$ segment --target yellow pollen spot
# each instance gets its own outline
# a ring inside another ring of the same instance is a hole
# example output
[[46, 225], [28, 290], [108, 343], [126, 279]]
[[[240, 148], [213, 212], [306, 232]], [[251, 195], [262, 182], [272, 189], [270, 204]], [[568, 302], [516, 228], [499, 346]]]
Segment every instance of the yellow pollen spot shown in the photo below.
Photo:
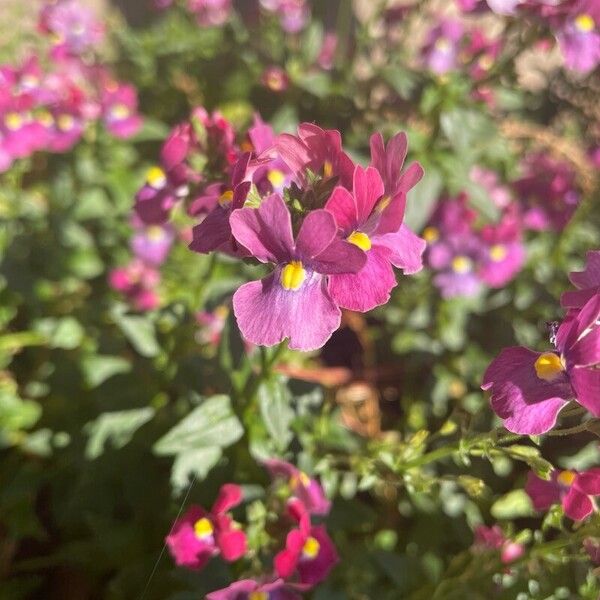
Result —
[[273, 187], [277, 188], [282, 186], [285, 180], [285, 176], [283, 172], [279, 170], [275, 169], [269, 171], [267, 177], [269, 181]]
[[569, 470], [564, 470], [558, 475], [557, 480], [559, 484], [568, 487], [572, 485], [577, 475], [575, 471]]
[[310, 485], [310, 477], [304, 472], [301, 471], [295, 475], [291, 478], [290, 483], [293, 487], [300, 484], [307, 489]]
[[229, 313], [229, 308], [224, 305], [220, 305], [215, 308], [213, 312], [215, 316], [219, 319], [225, 320], [228, 317]]
[[499, 262], [505, 259], [507, 255], [507, 251], [506, 246], [500, 244], [496, 244], [491, 246], [489, 252], [490, 257], [494, 262]]
[[323, 174], [325, 178], [328, 178], [332, 176], [333, 172], [333, 166], [331, 162], [327, 160], [324, 162], [323, 169]]
[[291, 261], [282, 269], [280, 281], [284, 289], [295, 291], [301, 287], [306, 277], [306, 272], [304, 269], [301, 261]]
[[225, 190], [220, 196], [218, 200], [218, 204], [222, 207], [226, 207], [227, 206], [232, 202], [234, 194], [232, 190]]
[[154, 226], [149, 226], [146, 230], [146, 234], [148, 238], [152, 241], [156, 242], [161, 240], [164, 236], [164, 232], [163, 228], [157, 225], [152, 225]]
[[485, 71], [488, 71], [493, 66], [494, 62], [493, 58], [489, 55], [485, 54], [478, 59], [478, 64], [481, 69]]
[[128, 107], [125, 104], [119, 103], [111, 106], [110, 113], [111, 117], [117, 120], [121, 120], [125, 119], [129, 117], [131, 113]]
[[578, 29], [582, 32], [587, 33], [591, 32], [595, 27], [595, 22], [593, 18], [588, 14], [582, 14], [575, 18], [575, 24]]
[[208, 537], [212, 535], [214, 530], [212, 524], [208, 518], [202, 518], [195, 522], [194, 527], [194, 531], [197, 537], [202, 539]]
[[555, 380], [564, 370], [564, 366], [559, 356], [555, 353], [550, 352], [541, 354], [535, 362], [534, 367], [538, 378], [550, 382]]
[[268, 593], [263, 591], [253, 591], [255, 592], [251, 592], [248, 596], [248, 600], [268, 600]]
[[60, 130], [65, 131], [69, 131], [74, 127], [75, 123], [75, 119], [69, 114], [60, 114], [57, 119], [57, 125]]
[[432, 243], [436, 242], [439, 238], [439, 230], [435, 227], [429, 226], [424, 229], [423, 233], [423, 237], [427, 243]]
[[451, 264], [452, 268], [456, 273], [460, 274], [464, 274], [469, 272], [472, 268], [472, 263], [471, 259], [467, 257], [462, 255], [458, 255], [453, 259]]
[[240, 145], [240, 149], [244, 152], [251, 152], [255, 149], [254, 148], [251, 142], [247, 140], [243, 140]]
[[15, 112], [11, 112], [6, 114], [5, 119], [5, 123], [7, 128], [12, 131], [17, 130], [22, 127], [24, 123], [23, 119], [20, 114]]
[[313, 537], [308, 537], [303, 547], [302, 553], [305, 558], [312, 559], [316, 558], [318, 556], [320, 549], [320, 545], [318, 541]]
[[355, 245], [365, 252], [370, 250], [372, 246], [371, 241], [368, 235], [362, 232], [358, 231], [354, 231], [347, 237], [347, 241]]
[[450, 50], [451, 46], [451, 44], [448, 39], [441, 37], [436, 40], [436, 41], [434, 45], [435, 49], [442, 52], [446, 52]]
[[159, 166], [154, 166], [149, 169], [146, 174], [146, 180], [147, 184], [154, 188], [159, 189], [163, 187], [166, 183], [166, 176], [163, 170]]
[[41, 110], [37, 115], [37, 119], [40, 124], [46, 127], [51, 127], [54, 123], [54, 118], [50, 112], [45, 110]]

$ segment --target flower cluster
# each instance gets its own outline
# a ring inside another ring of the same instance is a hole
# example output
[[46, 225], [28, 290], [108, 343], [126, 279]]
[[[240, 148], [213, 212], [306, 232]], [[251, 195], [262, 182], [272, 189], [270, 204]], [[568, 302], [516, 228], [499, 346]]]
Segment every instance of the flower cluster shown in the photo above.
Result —
[[459, 8], [465, 12], [474, 12], [488, 9], [502, 15], [509, 15], [521, 19], [526, 18], [544, 26], [551, 31], [557, 41], [563, 55], [566, 67], [579, 72], [588, 73], [597, 67], [600, 62], [600, 4], [595, 0], [575, 0], [567, 2], [550, 2], [542, 0], [457, 0]]
[[[110, 134], [120, 138], [130, 137], [138, 131], [142, 123], [137, 111], [137, 94], [132, 86], [118, 82], [106, 67], [98, 63], [89, 53], [95, 44], [100, 41], [102, 29], [88, 9], [74, 0], [63, 0], [43, 7], [39, 29], [54, 41], [47, 56], [31, 56], [17, 66], [0, 65], [0, 172], [9, 168], [14, 160], [27, 157], [37, 151], [64, 152], [72, 148], [82, 136], [87, 125], [95, 121], [102, 121]], [[49, 68], [41, 67], [47, 63]]]
[[560, 302], [568, 311], [562, 323], [553, 325], [551, 339], [554, 347], [544, 352], [537, 352], [524, 347], [505, 348], [489, 366], [484, 375], [482, 389], [491, 391], [491, 404], [493, 409], [504, 421], [504, 426], [512, 432], [524, 434], [539, 434], [549, 431], [555, 425], [559, 412], [573, 399], [596, 417], [600, 415], [600, 312], [600, 251], [588, 252], [586, 268], [581, 272], [571, 273], [571, 281], [579, 289], [564, 293]]
[[[422, 169], [416, 163], [401, 171], [408, 148], [405, 134], [397, 134], [386, 146], [380, 134], [371, 137], [371, 166], [355, 165], [343, 149], [340, 133], [307, 123], [300, 125], [297, 135], [285, 134], [278, 135], [257, 116], [241, 149], [236, 144], [233, 128], [217, 113], [210, 115], [202, 109], [195, 109], [191, 122], [178, 126], [167, 139], [161, 153], [161, 166], [150, 170], [147, 181], [136, 196], [136, 213], [146, 223], [165, 223], [177, 202], [185, 197], [188, 215], [203, 218], [194, 228], [190, 248], [197, 253], [223, 252], [233, 257], [273, 265], [266, 278], [243, 285], [233, 295], [233, 309], [243, 337], [252, 344], [270, 346], [289, 338], [290, 349], [311, 350], [321, 347], [339, 326], [342, 308], [364, 312], [387, 302], [396, 283], [394, 266], [408, 274], [420, 271], [425, 243], [403, 223], [407, 193], [422, 177]], [[202, 165], [201, 173], [191, 166]]]
[[[329, 513], [330, 503], [326, 498], [319, 483], [289, 463], [278, 459], [269, 459], [263, 463], [273, 479], [274, 514], [278, 515], [283, 531], [288, 530], [282, 548], [273, 558], [273, 573], [240, 580], [223, 589], [208, 594], [208, 600], [250, 600], [268, 597], [292, 600], [300, 598], [300, 592], [306, 591], [324, 580], [338, 561], [337, 552], [323, 524], [315, 525], [312, 521], [313, 516], [324, 517]], [[232, 519], [230, 512], [244, 501], [241, 487], [233, 484], [225, 484], [211, 510], [207, 511], [199, 506], [192, 506], [183, 517], [176, 522], [166, 539], [167, 546], [177, 565], [195, 570], [202, 569], [214, 556], [220, 556], [224, 560], [230, 562], [240, 559], [257, 548], [249, 549], [247, 537], [240, 525]]]
[[490, 527], [479, 525], [475, 530], [473, 549], [478, 553], [482, 551], [489, 551], [500, 552], [500, 558], [502, 563], [509, 564], [519, 559], [525, 552], [523, 545], [508, 538], [504, 534], [501, 528], [497, 525]]
[[503, 286], [519, 272], [525, 260], [525, 249], [522, 239], [521, 219], [514, 203], [505, 205], [501, 219], [497, 223], [481, 225], [477, 224], [477, 212], [468, 206], [468, 197], [464, 194], [458, 197], [441, 200], [423, 234], [428, 244], [426, 259], [428, 266], [436, 272], [433, 281], [445, 298], [476, 295], [486, 286], [495, 288]]

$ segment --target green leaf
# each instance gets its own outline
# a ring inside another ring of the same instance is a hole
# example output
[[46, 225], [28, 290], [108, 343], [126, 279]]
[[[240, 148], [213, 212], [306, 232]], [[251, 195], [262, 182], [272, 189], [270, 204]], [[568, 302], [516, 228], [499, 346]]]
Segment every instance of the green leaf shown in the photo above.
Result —
[[262, 384], [258, 391], [258, 397], [261, 416], [269, 434], [275, 443], [278, 451], [282, 452], [287, 448], [293, 437], [293, 433], [290, 429], [290, 425], [295, 415], [291, 405], [291, 394], [285, 382], [282, 378], [276, 378], [267, 381]]
[[85, 429], [89, 436], [85, 451], [86, 457], [92, 460], [100, 456], [104, 451], [106, 443], [110, 441], [115, 448], [120, 449], [129, 443], [137, 430], [151, 419], [155, 413], [154, 409], [150, 407], [136, 409], [103, 413], [94, 421], [86, 424]]
[[491, 507], [491, 513], [493, 517], [499, 520], [504, 519], [508, 520], [521, 517], [533, 516], [534, 512], [531, 500], [525, 491], [521, 490], [514, 490], [506, 494], [497, 500]]
[[204, 479], [210, 471], [218, 462], [222, 455], [221, 449], [217, 447], [208, 447], [191, 450], [178, 454], [173, 464], [171, 474], [171, 484], [176, 493], [180, 493], [188, 484], [192, 474], [200, 480]]
[[160, 351], [160, 347], [156, 339], [156, 334], [154, 324], [147, 315], [129, 315], [124, 313], [121, 307], [117, 307], [113, 312], [113, 317], [117, 325], [131, 344], [139, 354], [145, 357], [153, 357], [158, 355]]
[[159, 440], [154, 444], [154, 452], [159, 455], [176, 455], [180, 453], [200, 448], [213, 447], [224, 448], [236, 442], [243, 434], [243, 429], [239, 419], [232, 413], [230, 398], [224, 395], [217, 395], [205, 400]]
[[97, 355], [84, 358], [81, 364], [85, 379], [89, 387], [96, 387], [100, 385], [115, 374], [130, 372], [131, 368], [129, 361], [121, 357], [115, 356], [108, 356]]
[[36, 331], [45, 336], [49, 341], [51, 347], [71, 350], [80, 346], [85, 333], [84, 329], [76, 319], [72, 317], [65, 317], [60, 319], [52, 318], [46, 318], [36, 321], [34, 326]]

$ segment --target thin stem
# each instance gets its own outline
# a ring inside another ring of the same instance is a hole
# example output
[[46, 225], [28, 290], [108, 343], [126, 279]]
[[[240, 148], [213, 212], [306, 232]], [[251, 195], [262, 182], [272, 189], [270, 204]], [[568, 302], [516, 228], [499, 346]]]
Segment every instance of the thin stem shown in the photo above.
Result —
[[569, 428], [561, 429], [554, 430], [547, 433], [548, 436], [563, 436], [589, 431], [588, 427], [590, 423], [595, 420], [590, 420], [582, 423], [578, 425]]

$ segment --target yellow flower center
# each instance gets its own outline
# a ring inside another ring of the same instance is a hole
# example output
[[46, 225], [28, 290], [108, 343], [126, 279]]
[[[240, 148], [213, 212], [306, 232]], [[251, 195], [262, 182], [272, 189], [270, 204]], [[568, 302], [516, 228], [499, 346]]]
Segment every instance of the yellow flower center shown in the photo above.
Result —
[[554, 381], [564, 370], [564, 366], [559, 356], [555, 353], [550, 352], [548, 353], [544, 353], [539, 356], [534, 365], [537, 377], [548, 382]]
[[227, 306], [223, 305], [219, 305], [213, 311], [215, 316], [219, 319], [225, 320], [228, 317], [229, 313], [229, 309]]
[[500, 262], [506, 258], [508, 252], [505, 245], [500, 244], [496, 244], [490, 247], [489, 254], [491, 259], [496, 262]]
[[57, 125], [59, 129], [63, 131], [67, 131], [71, 130], [74, 126], [75, 120], [72, 115], [68, 114], [60, 114], [57, 119]]
[[248, 600], [268, 600], [269, 596], [267, 592], [261, 591], [253, 591], [255, 592], [251, 592], [248, 596]]
[[282, 186], [285, 180], [285, 176], [283, 172], [277, 169], [269, 170], [267, 177], [269, 181], [273, 187], [277, 188]]
[[47, 128], [51, 127], [54, 123], [54, 119], [52, 115], [49, 111], [43, 110], [37, 114], [37, 119], [40, 124]]
[[147, 227], [146, 232], [147, 236], [151, 241], [156, 242], [160, 241], [164, 237], [164, 232], [163, 228], [157, 225]]
[[471, 271], [472, 267], [472, 263], [471, 259], [463, 255], [459, 255], [454, 257], [451, 264], [452, 268], [456, 273], [461, 274], [465, 274]]
[[197, 537], [201, 539], [206, 538], [212, 535], [214, 530], [212, 524], [209, 519], [204, 517], [195, 522], [194, 527], [194, 531]]
[[319, 553], [320, 549], [320, 545], [318, 541], [313, 537], [308, 537], [303, 547], [302, 551], [303, 557], [309, 559], [313, 559], [317, 557]]
[[306, 277], [306, 272], [301, 261], [291, 261], [290, 263], [286, 264], [282, 270], [280, 280], [284, 289], [294, 291], [298, 290], [304, 282]]
[[232, 190], [225, 190], [220, 196], [218, 200], [218, 204], [222, 207], [226, 207], [227, 206], [231, 203], [233, 199], [234, 193]]
[[435, 49], [442, 52], [446, 52], [450, 50], [451, 46], [451, 44], [448, 39], [441, 37], [436, 40], [436, 41], [434, 45]]
[[436, 242], [439, 238], [439, 230], [435, 227], [429, 226], [424, 229], [423, 233], [423, 237], [427, 243], [432, 243]]
[[150, 168], [147, 172], [146, 176], [146, 180], [147, 184], [156, 189], [162, 188], [166, 183], [166, 176], [163, 170], [159, 166], [155, 166]]
[[308, 488], [310, 485], [310, 477], [304, 472], [300, 471], [296, 475], [292, 477], [291, 482], [292, 486], [296, 486], [299, 482], [303, 487]]
[[27, 88], [33, 88], [39, 85], [39, 79], [34, 75], [30, 74], [27, 74], [22, 77], [20, 82], [22, 87]]
[[117, 120], [121, 120], [125, 119], [129, 117], [131, 113], [129, 109], [126, 105], [120, 103], [112, 106], [110, 110], [111, 117]]
[[347, 237], [347, 241], [355, 245], [365, 252], [371, 249], [372, 245], [371, 241], [368, 235], [362, 232], [358, 231], [354, 231]]
[[12, 131], [19, 130], [17, 129], [21, 128], [24, 122], [20, 114], [15, 112], [11, 112], [6, 114], [5, 119], [5, 123], [7, 128]]
[[558, 475], [557, 479], [558, 483], [566, 487], [570, 487], [573, 483], [576, 477], [576, 472], [569, 470], [564, 470]]
[[494, 62], [493, 58], [489, 55], [485, 54], [478, 59], [478, 64], [481, 69], [485, 71], [488, 71], [493, 66]]
[[333, 166], [331, 162], [327, 160], [324, 162], [323, 169], [323, 174], [325, 178], [328, 178], [332, 176], [333, 172]]
[[582, 14], [575, 18], [575, 24], [577, 28], [582, 32], [587, 33], [591, 32], [595, 27], [595, 22], [593, 18], [588, 14]]

